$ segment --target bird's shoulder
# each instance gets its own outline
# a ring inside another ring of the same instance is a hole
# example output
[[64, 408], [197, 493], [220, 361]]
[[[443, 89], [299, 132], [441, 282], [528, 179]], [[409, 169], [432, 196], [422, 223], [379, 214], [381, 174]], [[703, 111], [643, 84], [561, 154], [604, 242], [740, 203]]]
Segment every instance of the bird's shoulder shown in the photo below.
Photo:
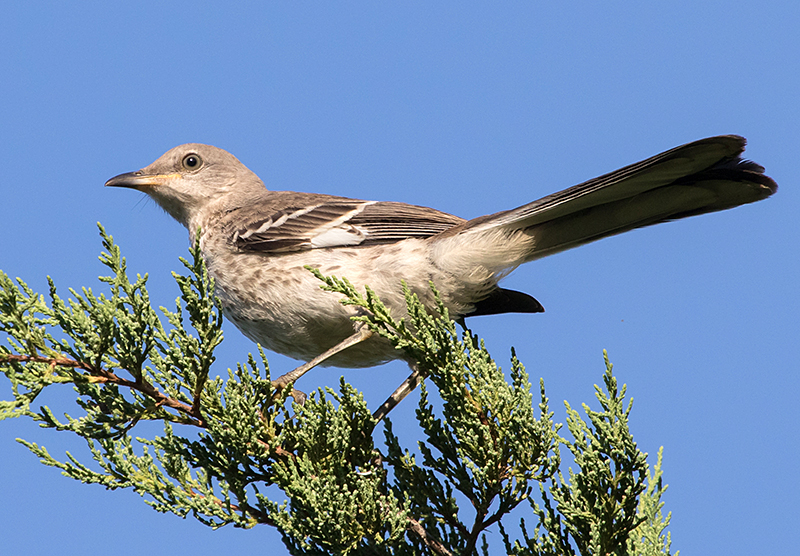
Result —
[[461, 218], [426, 207], [391, 201], [370, 201], [327, 195], [295, 192], [265, 191], [264, 195], [243, 205], [226, 211], [219, 223], [236, 249], [242, 251], [273, 252], [288, 252], [319, 248], [328, 248], [398, 242], [405, 239], [431, 237], [465, 221]]

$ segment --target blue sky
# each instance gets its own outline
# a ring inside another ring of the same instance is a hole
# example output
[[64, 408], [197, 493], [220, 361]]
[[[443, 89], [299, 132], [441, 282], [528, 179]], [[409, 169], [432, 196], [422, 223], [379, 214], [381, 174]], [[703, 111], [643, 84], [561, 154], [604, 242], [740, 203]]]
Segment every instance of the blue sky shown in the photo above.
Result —
[[[62, 288], [96, 285], [100, 244], [95, 223], [101, 221], [122, 247], [132, 271], [150, 274], [151, 298], [168, 307], [179, 294], [170, 276], [188, 245], [186, 231], [139, 193], [101, 187], [108, 177], [145, 166], [171, 147], [186, 142], [205, 142], [230, 150], [270, 187], [423, 204], [467, 218], [510, 208], [689, 141], [731, 132], [749, 138], [747, 156], [762, 164], [782, 188], [772, 199], [738, 209], [636, 231], [526, 265], [507, 279], [504, 285], [532, 293], [547, 307], [544, 314], [475, 318], [470, 324], [505, 367], [513, 345], [534, 381], [543, 376], [558, 420], [565, 422], [562, 400], [594, 403], [592, 384], [600, 382], [604, 348], [635, 399], [631, 425], [640, 447], [654, 455], [662, 445], [673, 546], [684, 554], [796, 553], [799, 379], [798, 154], [800, 150], [800, 4], [793, 2], [594, 2], [481, 4], [451, 3], [334, 3], [86, 2], [79, 6], [35, 1], [6, 5], [0, 23], [1, 269], [45, 292], [47, 274]], [[9, 553], [70, 555], [112, 550], [114, 554], [235, 551], [283, 554], [278, 534], [270, 529], [212, 531], [197, 522], [155, 513], [134, 493], [78, 484], [43, 466], [14, 437], [43, 443], [53, 454], [84, 453], [77, 440], [18, 420], [0, 423], [0, 537]], [[342, 373], [376, 406], [408, 373], [401, 363], [370, 370], [319, 369], [302, 380], [302, 389], [335, 384]], [[228, 323], [218, 372], [242, 359], [255, 347]], [[75, 411], [67, 390], [44, 399], [57, 411]], [[396, 428], [411, 422], [415, 401], [409, 399], [393, 415]], [[295, 362], [273, 354], [269, 359], [276, 372], [291, 369]]]

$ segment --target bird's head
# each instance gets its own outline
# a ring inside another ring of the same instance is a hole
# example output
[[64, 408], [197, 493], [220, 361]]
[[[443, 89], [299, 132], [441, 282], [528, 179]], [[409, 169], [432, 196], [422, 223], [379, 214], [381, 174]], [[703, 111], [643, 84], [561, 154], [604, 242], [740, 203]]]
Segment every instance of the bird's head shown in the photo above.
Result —
[[134, 188], [147, 194], [172, 216], [188, 228], [192, 220], [199, 212], [213, 204], [221, 208], [237, 208], [237, 200], [250, 198], [265, 190], [263, 182], [233, 155], [224, 150], [209, 145], [190, 143], [172, 148], [150, 165], [137, 171], [122, 174], [109, 179], [105, 185], [110, 186]]

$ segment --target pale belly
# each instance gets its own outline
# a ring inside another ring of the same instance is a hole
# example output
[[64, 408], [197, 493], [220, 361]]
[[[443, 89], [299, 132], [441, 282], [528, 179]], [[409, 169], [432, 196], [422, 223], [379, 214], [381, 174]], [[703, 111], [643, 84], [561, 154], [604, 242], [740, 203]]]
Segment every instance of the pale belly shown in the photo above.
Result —
[[[404, 318], [406, 312], [400, 276], [406, 281], [428, 305], [434, 304], [428, 284], [433, 272], [421, 241], [401, 247], [390, 246], [360, 248], [319, 249], [280, 255], [266, 255], [255, 253], [236, 253], [234, 257], [204, 253], [210, 274], [215, 278], [216, 292], [222, 303], [224, 315], [249, 338], [267, 349], [303, 361], [309, 361], [353, 334], [355, 330], [351, 317], [357, 314], [358, 309], [340, 303], [341, 295], [321, 290], [322, 282], [306, 269], [306, 265], [318, 268], [324, 274], [348, 278], [361, 292], [366, 284], [375, 291], [397, 319]], [[370, 367], [403, 357], [388, 341], [376, 336], [349, 348], [325, 361], [324, 366]]]

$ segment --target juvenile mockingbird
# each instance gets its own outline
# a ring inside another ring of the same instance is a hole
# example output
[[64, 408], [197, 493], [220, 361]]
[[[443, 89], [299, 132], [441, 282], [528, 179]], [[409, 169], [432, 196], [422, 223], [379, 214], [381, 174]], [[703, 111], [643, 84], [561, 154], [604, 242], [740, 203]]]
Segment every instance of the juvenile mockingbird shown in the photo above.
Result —
[[[371, 286], [397, 319], [404, 316], [406, 308], [400, 285], [403, 279], [428, 307], [434, 306], [429, 281], [434, 282], [453, 318], [511, 312], [542, 312], [542, 305], [528, 294], [500, 288], [497, 282], [520, 264], [609, 236], [652, 224], [725, 209], [767, 198], [778, 188], [758, 164], [741, 159], [746, 139], [736, 136], [719, 136], [693, 142], [522, 206], [468, 221], [433, 209], [396, 202], [365, 201], [327, 195], [267, 190], [261, 180], [230, 153], [206, 144], [186, 144], [173, 148], [145, 169], [113, 177], [105, 184], [142, 190], [189, 230], [192, 242], [199, 228], [201, 249], [226, 316], [249, 338], [276, 352], [309, 362], [277, 381], [281, 385], [294, 380], [316, 364], [366, 368], [403, 356], [387, 342], [350, 321], [356, 310], [339, 303], [339, 297], [324, 291], [305, 265], [317, 268], [324, 274], [346, 277], [357, 287]], [[417, 375], [411, 375], [405, 390], [413, 389]]]

